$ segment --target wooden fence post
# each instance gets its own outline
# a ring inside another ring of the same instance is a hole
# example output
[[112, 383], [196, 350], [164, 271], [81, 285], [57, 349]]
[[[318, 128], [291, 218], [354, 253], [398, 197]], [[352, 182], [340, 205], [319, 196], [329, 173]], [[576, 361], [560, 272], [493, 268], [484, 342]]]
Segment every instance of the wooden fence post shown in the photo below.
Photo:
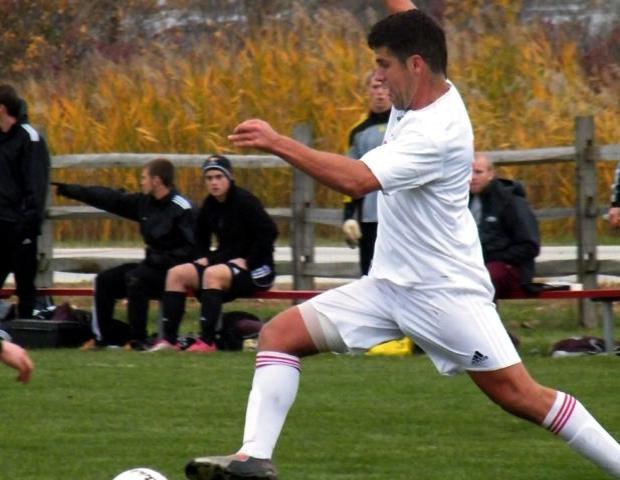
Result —
[[[597, 241], [596, 222], [598, 213], [596, 189], [596, 150], [594, 142], [594, 121], [592, 116], [577, 117], [575, 121], [576, 203], [577, 272], [579, 281], [585, 289], [597, 288], [597, 273], [599, 267], [597, 257]], [[597, 322], [595, 306], [591, 300], [586, 299], [579, 301], [579, 317], [581, 325], [588, 327], [596, 326]]]
[[[315, 289], [314, 277], [307, 275], [305, 271], [305, 266], [314, 262], [314, 252], [315, 230], [314, 223], [307, 222], [307, 209], [314, 207], [314, 179], [294, 167], [293, 172], [293, 183], [291, 195], [291, 209], [292, 213], [290, 238], [292, 255], [293, 289]], [[311, 125], [307, 123], [295, 125], [292, 136], [297, 140], [309, 146], [313, 145], [313, 134]]]
[[[49, 182], [51, 181], [51, 158], [50, 156], [49, 175], [47, 189], [47, 193], [45, 202], [43, 223], [41, 229], [41, 234], [37, 240], [37, 271], [35, 279], [35, 284], [37, 288], [49, 287], [53, 287], [53, 267], [52, 263], [53, 257], [53, 232], [54, 234], [53, 221], [48, 216], [48, 212], [51, 205], [52, 193], [52, 186]], [[47, 141], [47, 137], [45, 129], [41, 127], [36, 127], [42, 137]]]

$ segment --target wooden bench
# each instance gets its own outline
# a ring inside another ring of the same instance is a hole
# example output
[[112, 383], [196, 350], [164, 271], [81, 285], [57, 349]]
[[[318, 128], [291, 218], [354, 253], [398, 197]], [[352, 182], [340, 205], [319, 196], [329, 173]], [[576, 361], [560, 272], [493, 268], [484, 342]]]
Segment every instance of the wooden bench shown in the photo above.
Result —
[[[614, 336], [613, 302], [620, 301], [620, 289], [591, 289], [589, 290], [561, 290], [543, 291], [537, 294], [514, 296], [504, 300], [533, 299], [531, 300], [588, 299], [602, 304], [603, 314], [603, 335], [606, 351], [613, 351], [615, 347]], [[282, 290], [275, 289], [256, 293], [250, 298], [276, 300], [304, 300], [314, 297], [322, 292], [315, 290]], [[64, 288], [50, 287], [52, 288], [41, 288], [36, 291], [41, 295], [60, 296], [93, 296], [93, 288], [76, 287]], [[0, 292], [0, 298], [7, 298], [15, 294], [15, 288], [2, 288]]]

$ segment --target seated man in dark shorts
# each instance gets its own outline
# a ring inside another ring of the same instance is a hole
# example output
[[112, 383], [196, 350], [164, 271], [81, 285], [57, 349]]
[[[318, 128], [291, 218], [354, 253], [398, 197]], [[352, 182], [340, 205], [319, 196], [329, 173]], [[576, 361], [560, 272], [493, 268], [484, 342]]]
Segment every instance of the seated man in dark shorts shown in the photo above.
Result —
[[[215, 335], [223, 303], [242, 296], [250, 296], [254, 291], [270, 289], [275, 277], [273, 253], [278, 232], [275, 224], [258, 199], [248, 191], [236, 186], [232, 176], [232, 165], [226, 157], [215, 155], [207, 158], [202, 167], [205, 183], [209, 193], [201, 207], [196, 226], [197, 260], [170, 269], [167, 276], [165, 293], [163, 299], [163, 329], [164, 337], [157, 342], [152, 351], [178, 349], [177, 342], [178, 330], [184, 312], [186, 291], [192, 289], [201, 303], [200, 319], [201, 337], [185, 351], [207, 353], [216, 352]], [[212, 249], [212, 237], [218, 242], [216, 248]]]

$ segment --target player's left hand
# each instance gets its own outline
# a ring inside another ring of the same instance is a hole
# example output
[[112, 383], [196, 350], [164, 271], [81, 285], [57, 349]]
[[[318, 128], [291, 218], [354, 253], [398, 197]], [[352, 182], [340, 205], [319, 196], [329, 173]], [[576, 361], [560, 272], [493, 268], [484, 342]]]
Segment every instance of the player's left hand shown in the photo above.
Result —
[[251, 119], [243, 122], [236, 127], [233, 132], [228, 138], [235, 146], [240, 147], [256, 148], [262, 150], [270, 150], [280, 136], [267, 122], [257, 119]]

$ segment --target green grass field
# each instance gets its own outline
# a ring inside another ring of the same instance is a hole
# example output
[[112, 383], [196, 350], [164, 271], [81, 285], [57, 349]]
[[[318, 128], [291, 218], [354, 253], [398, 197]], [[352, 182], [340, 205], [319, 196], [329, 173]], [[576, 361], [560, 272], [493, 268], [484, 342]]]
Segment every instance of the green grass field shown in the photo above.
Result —
[[[171, 480], [182, 480], [184, 463], [194, 455], [230, 453], [238, 447], [242, 434], [245, 406], [253, 371], [253, 353], [222, 352], [209, 356], [170, 352], [156, 354], [116, 351], [80, 352], [73, 349], [44, 349], [31, 351], [37, 369], [29, 386], [14, 383], [12, 370], [0, 370], [3, 418], [0, 436], [2, 453], [1, 480], [110, 480], [119, 472], [135, 466], [147, 466], [162, 472]], [[466, 376], [440, 377], [423, 354], [404, 358], [334, 356], [326, 354], [304, 360], [299, 397], [289, 416], [275, 456], [283, 480], [414, 479], [536, 479], [589, 480], [609, 478], [571, 451], [564, 443], [542, 429], [505, 414], [479, 393]], [[573, 334], [588, 333], [576, 327], [571, 303], [514, 302], [501, 307], [508, 324], [522, 338], [522, 355], [531, 372], [543, 383], [568, 391], [578, 397], [615, 437], [620, 437], [620, 357], [608, 356], [550, 359], [545, 353], [551, 342]], [[262, 307], [259, 312], [267, 314], [276, 307]], [[228, 308], [248, 308], [249, 302]]]

